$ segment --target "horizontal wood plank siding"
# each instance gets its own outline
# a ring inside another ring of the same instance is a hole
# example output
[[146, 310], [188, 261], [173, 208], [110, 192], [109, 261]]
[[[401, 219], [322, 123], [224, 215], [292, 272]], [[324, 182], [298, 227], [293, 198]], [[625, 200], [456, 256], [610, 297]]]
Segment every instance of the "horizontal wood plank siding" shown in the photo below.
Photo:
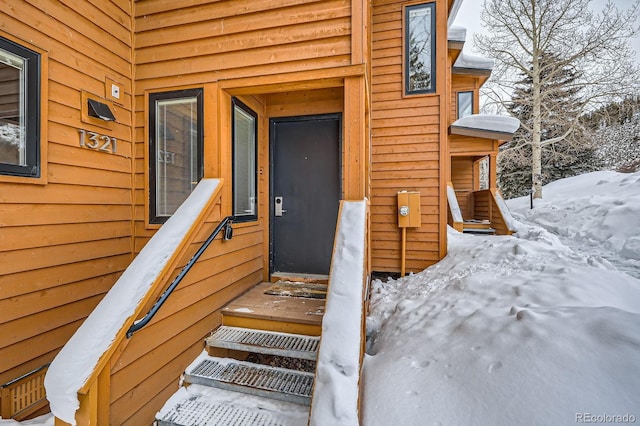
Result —
[[[408, 229], [406, 266], [408, 271], [419, 271], [439, 260], [440, 233], [439, 229], [440, 193], [439, 185], [441, 161], [441, 109], [442, 93], [406, 97], [403, 92], [403, 18], [403, 5], [411, 3], [386, 0], [374, 0], [372, 6], [372, 21], [371, 134], [372, 138], [371, 201], [372, 270], [383, 272], [399, 272], [401, 264], [401, 234], [397, 224], [397, 191], [420, 191], [421, 199], [422, 227]], [[445, 19], [444, 2], [437, 2], [437, 19]], [[437, 75], [436, 79], [444, 79], [445, 75]]]
[[451, 179], [462, 215], [465, 220], [474, 218], [473, 213], [473, 198], [472, 193], [474, 189], [473, 162], [473, 158], [469, 157], [453, 157], [451, 161]]
[[[0, 180], [0, 337], [0, 383], [4, 383], [50, 361], [112, 285], [131, 260], [132, 234], [132, 158], [131, 118], [132, 114], [132, 9], [129, 1], [69, 0], [56, 1], [32, 0], [22, 1], [0, 0], [0, 34], [28, 47], [33, 46], [47, 53], [46, 64], [48, 99], [43, 99], [48, 118], [45, 144], [47, 156], [41, 160], [47, 167], [46, 184], [13, 183]], [[113, 108], [118, 121], [104, 128], [81, 122], [81, 91], [86, 91], [99, 98], [105, 98], [107, 78], [122, 85], [121, 101]], [[79, 128], [117, 138], [117, 152], [113, 154], [80, 147]]]

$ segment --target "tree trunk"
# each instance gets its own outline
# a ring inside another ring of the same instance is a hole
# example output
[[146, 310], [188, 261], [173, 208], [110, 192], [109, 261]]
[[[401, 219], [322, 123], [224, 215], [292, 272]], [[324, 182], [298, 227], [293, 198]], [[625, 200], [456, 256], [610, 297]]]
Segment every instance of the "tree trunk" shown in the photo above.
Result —
[[[542, 113], [541, 108], [541, 85], [541, 74], [540, 53], [538, 41], [537, 25], [533, 25], [533, 40], [532, 77], [532, 103], [532, 139], [531, 143], [532, 155], [532, 183], [533, 197], [542, 199], [542, 157], [541, 134]], [[533, 5], [533, 16], [535, 16], [535, 8], [536, 4], [534, 0]]]

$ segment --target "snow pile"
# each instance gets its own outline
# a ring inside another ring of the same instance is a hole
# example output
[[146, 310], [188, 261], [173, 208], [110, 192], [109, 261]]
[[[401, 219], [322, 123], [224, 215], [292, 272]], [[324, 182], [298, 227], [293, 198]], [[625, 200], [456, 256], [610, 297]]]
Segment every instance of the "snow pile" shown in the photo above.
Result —
[[52, 412], [60, 419], [75, 426], [75, 413], [79, 406], [77, 393], [85, 383], [96, 366], [101, 356], [106, 352], [127, 319], [133, 315], [137, 306], [170, 259], [173, 253], [218, 187], [220, 181], [216, 179], [203, 179], [171, 218], [167, 221], [147, 244], [125, 271], [104, 298], [62, 349], [51, 364], [45, 378], [45, 385]]
[[[545, 229], [516, 221], [516, 236], [471, 236], [449, 231], [449, 255], [444, 260], [420, 273], [388, 282], [375, 281], [373, 285], [371, 314], [368, 320], [369, 348], [364, 367], [364, 424], [368, 426], [396, 424], [401, 425], [451, 425], [576, 424], [595, 418], [633, 422], [640, 418], [640, 281], [618, 270], [595, 256], [580, 254]], [[626, 215], [627, 225], [614, 236], [627, 242], [637, 236], [640, 205], [635, 204], [639, 175], [609, 176], [608, 183], [596, 184], [605, 178], [586, 175], [581, 183], [568, 179], [555, 183], [558, 194], [564, 190], [564, 200], [581, 197], [579, 188], [595, 185], [589, 192], [594, 196], [607, 187], [600, 196], [601, 210], [591, 209], [591, 218], [609, 226]], [[586, 228], [579, 222], [587, 217], [578, 214], [565, 216], [558, 207], [556, 226], [561, 230], [573, 222], [578, 229]], [[554, 189], [551, 184], [545, 189], [544, 196], [552, 196]], [[604, 197], [616, 187], [620, 189], [616, 196]], [[547, 201], [544, 208], [553, 209], [552, 201]]]
[[558, 235], [563, 243], [595, 258], [604, 258], [620, 270], [640, 279], [640, 172], [627, 174], [610, 171], [600, 171], [561, 180], [546, 185], [543, 190], [543, 199], [535, 201], [534, 209], [530, 210], [530, 201], [528, 197], [511, 200], [508, 203], [517, 219], [534, 223]]

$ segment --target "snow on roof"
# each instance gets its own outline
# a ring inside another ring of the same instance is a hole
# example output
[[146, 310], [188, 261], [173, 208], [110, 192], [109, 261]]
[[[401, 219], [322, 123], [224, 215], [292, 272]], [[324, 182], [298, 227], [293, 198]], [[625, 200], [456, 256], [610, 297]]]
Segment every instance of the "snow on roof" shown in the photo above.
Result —
[[98, 305], [62, 349], [50, 366], [45, 378], [45, 386], [51, 409], [55, 416], [71, 425], [75, 425], [75, 414], [79, 406], [77, 393], [85, 384], [101, 357], [108, 349], [127, 319], [134, 314], [137, 306], [165, 266], [189, 229], [216, 190], [220, 182], [218, 179], [203, 179], [170, 219], [164, 224], [141, 251]]
[[470, 55], [466, 53], [462, 52], [459, 56], [454, 65], [454, 68], [459, 68], [481, 70], [492, 70], [494, 65], [493, 59], [483, 57], [474, 55]]
[[488, 114], [473, 114], [460, 118], [452, 124], [452, 127], [457, 127], [478, 130], [513, 134], [520, 127], [520, 121], [513, 117]]
[[463, 0], [454, 0], [454, 2], [451, 9], [448, 20], [448, 26], [451, 27], [452, 25], [463, 2]]
[[463, 27], [459, 26], [451, 26], [448, 30], [448, 40], [450, 41], [465, 42], [466, 38], [467, 29]]

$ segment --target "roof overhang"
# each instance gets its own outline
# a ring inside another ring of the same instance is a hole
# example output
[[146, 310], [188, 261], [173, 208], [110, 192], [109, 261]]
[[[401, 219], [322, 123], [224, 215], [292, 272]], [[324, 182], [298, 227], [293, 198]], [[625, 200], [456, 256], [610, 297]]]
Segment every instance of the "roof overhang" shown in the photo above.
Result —
[[474, 114], [459, 119], [452, 124], [449, 129], [450, 134], [490, 139], [502, 141], [511, 141], [514, 134], [520, 126], [520, 121], [513, 117], [484, 114]]

